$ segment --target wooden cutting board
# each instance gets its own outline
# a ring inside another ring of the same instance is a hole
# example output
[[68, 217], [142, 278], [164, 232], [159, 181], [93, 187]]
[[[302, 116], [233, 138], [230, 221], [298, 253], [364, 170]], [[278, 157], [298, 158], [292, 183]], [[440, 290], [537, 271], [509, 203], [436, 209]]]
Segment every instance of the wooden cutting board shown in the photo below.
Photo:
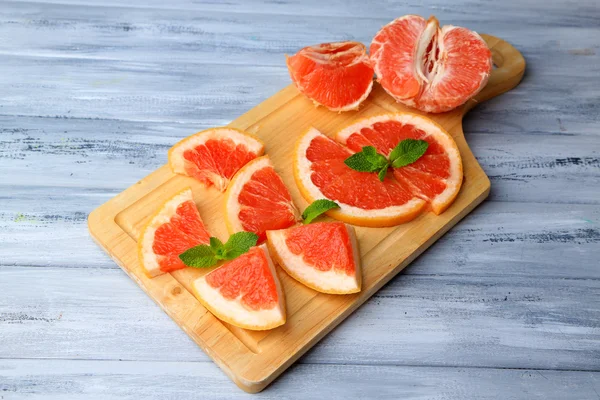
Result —
[[[450, 208], [439, 217], [428, 211], [409, 223], [390, 228], [357, 228], [363, 268], [363, 289], [359, 294], [338, 296], [318, 293], [300, 284], [278, 269], [286, 297], [288, 317], [284, 326], [265, 332], [247, 331], [221, 322], [203, 307], [192, 294], [191, 283], [207, 271], [189, 268], [150, 279], [145, 276], [138, 262], [136, 243], [141, 227], [164, 201], [185, 187], [191, 187], [201, 215], [209, 231], [224, 242], [228, 236], [221, 211], [223, 195], [213, 189], [205, 189], [191, 178], [175, 175], [164, 165], [91, 213], [88, 220], [89, 229], [93, 238], [117, 263], [220, 367], [239, 387], [248, 392], [259, 392], [427, 248], [485, 199], [490, 191], [490, 182], [468, 147], [462, 129], [462, 119], [465, 113], [477, 104], [511, 89], [519, 83], [525, 70], [525, 62], [521, 54], [508, 43], [492, 36], [482, 35], [492, 51], [495, 67], [487, 85], [475, 98], [460, 108], [447, 113], [427, 115], [446, 128], [456, 141], [461, 152], [464, 170], [464, 183], [456, 200]], [[256, 134], [265, 142], [266, 151], [289, 189], [296, 204], [301, 210], [307, 207], [295, 184], [292, 174], [292, 149], [298, 136], [311, 125], [327, 135], [333, 135], [341, 128], [359, 118], [394, 111], [415, 111], [397, 103], [376, 84], [371, 94], [358, 111], [337, 114], [321, 107], [317, 108], [291, 85], [232, 122], [230, 126]]]

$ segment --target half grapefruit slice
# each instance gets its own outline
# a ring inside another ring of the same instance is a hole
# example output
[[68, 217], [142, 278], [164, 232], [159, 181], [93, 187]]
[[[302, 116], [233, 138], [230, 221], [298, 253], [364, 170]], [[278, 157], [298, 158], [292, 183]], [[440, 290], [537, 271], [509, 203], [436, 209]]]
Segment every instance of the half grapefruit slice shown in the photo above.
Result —
[[292, 200], [289, 192], [280, 176], [276, 173], [268, 156], [262, 156], [250, 162], [235, 174], [225, 194], [225, 222], [230, 233], [245, 231], [256, 233], [259, 237], [259, 243], [265, 241], [265, 231], [287, 228], [295, 224], [299, 219], [299, 213]]
[[426, 112], [438, 113], [448, 111], [461, 105], [473, 97], [486, 85], [492, 69], [492, 54], [484, 40], [476, 33], [465, 28], [448, 25], [440, 28], [438, 20], [433, 16], [427, 20], [417, 15], [406, 15], [395, 20], [382, 28], [375, 36], [370, 47], [370, 58], [379, 82], [386, 91], [399, 102]]
[[264, 144], [253, 136], [234, 128], [225, 127], [209, 129], [195, 134], [180, 141], [169, 150], [169, 165], [174, 173], [190, 176], [203, 183], [207, 186], [213, 185], [218, 191], [225, 191], [230, 180], [237, 171], [248, 162], [264, 153]]
[[144, 227], [138, 241], [138, 258], [147, 276], [154, 277], [165, 273], [184, 268], [183, 262], [179, 259], [179, 255], [192, 247], [202, 244], [208, 244], [210, 237], [203, 223], [193, 199], [191, 189], [186, 188], [165, 202]]
[[439, 125], [430, 119], [415, 114], [406, 113], [388, 114], [362, 119], [338, 132], [336, 139], [353, 151], [359, 151], [365, 146], [374, 146], [378, 152], [387, 157], [393, 148], [401, 141], [405, 139], [416, 139], [428, 141], [428, 148], [424, 155], [415, 162], [406, 166], [393, 169], [393, 176], [402, 187], [406, 188], [415, 196], [428, 202], [434, 213], [439, 215], [449, 207], [457, 196], [462, 184], [463, 178], [462, 162], [459, 150], [453, 138]]
[[239, 327], [252, 330], [268, 330], [284, 324], [286, 320], [285, 298], [275, 268], [265, 245], [253, 247], [246, 253], [233, 260], [226, 263], [193, 282], [193, 288], [197, 297], [204, 306], [218, 318], [226, 322]]
[[390, 178], [391, 174], [382, 182], [378, 179], [377, 174], [360, 172], [351, 169], [343, 162], [353, 153], [349, 150], [312, 127], [297, 141], [294, 157], [294, 176], [300, 192], [309, 203], [325, 198], [336, 202], [340, 206], [325, 213], [336, 219], [356, 225], [376, 227], [391, 226], [409, 221], [418, 215], [425, 205], [425, 201], [413, 195], [409, 189]]
[[333, 111], [345, 111], [358, 109], [360, 103], [367, 98], [372, 88], [374, 72], [366, 52], [366, 48], [362, 43], [346, 41], [342, 42], [326, 43], [305, 47], [291, 57], [286, 57], [286, 62], [292, 80], [301, 93], [308, 97], [317, 105], [322, 105]]
[[271, 253], [276, 262], [291, 276], [305, 285], [319, 292], [335, 294], [346, 294], [360, 292], [362, 278], [361, 274], [359, 253], [354, 228], [349, 225], [339, 222], [321, 222], [304, 225], [299, 225], [286, 229], [267, 232], [268, 245]]

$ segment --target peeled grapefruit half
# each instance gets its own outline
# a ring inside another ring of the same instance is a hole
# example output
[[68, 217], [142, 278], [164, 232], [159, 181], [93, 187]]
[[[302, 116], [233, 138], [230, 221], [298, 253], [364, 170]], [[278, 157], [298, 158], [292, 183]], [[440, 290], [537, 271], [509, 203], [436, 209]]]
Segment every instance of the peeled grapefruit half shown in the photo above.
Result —
[[286, 61], [291, 78], [297, 88], [317, 105], [322, 105], [333, 111], [345, 111], [357, 109], [362, 101], [366, 99], [372, 89], [374, 72], [366, 52], [366, 48], [362, 43], [346, 41], [342, 42], [326, 43], [305, 47]]
[[284, 324], [286, 320], [285, 301], [283, 292], [272, 261], [265, 245], [253, 247], [246, 253], [233, 260], [228, 262], [193, 282], [193, 287], [197, 297], [204, 306], [219, 319], [236, 326], [247, 329], [256, 330], [268, 330]]
[[268, 156], [263, 156], [252, 161], [239, 170], [233, 178], [225, 194], [225, 221], [230, 233], [245, 231], [256, 233], [259, 237], [259, 243], [265, 241], [265, 231], [287, 228], [295, 224], [299, 219], [299, 213], [292, 200], [289, 192], [280, 176], [276, 173]]
[[183, 262], [179, 259], [179, 255], [192, 247], [202, 244], [209, 244], [210, 235], [205, 228], [193, 199], [191, 189], [187, 188], [175, 195], [164, 203], [145, 226], [138, 240], [138, 255], [140, 263], [148, 277], [154, 277], [165, 273], [184, 268]]
[[180, 141], [169, 150], [169, 164], [173, 172], [192, 177], [208, 186], [214, 185], [217, 190], [224, 191], [233, 175], [248, 162], [264, 153], [264, 144], [253, 136], [238, 129], [225, 127], [209, 129], [195, 134]]
[[395, 20], [382, 28], [375, 36], [370, 47], [370, 58], [379, 82], [386, 91], [399, 102], [426, 112], [438, 113], [448, 111], [461, 105], [474, 96], [486, 85], [492, 69], [492, 54], [484, 40], [476, 33], [465, 28], [448, 25], [440, 27], [437, 19], [431, 16], [428, 20], [416, 15], [406, 15]]
[[319, 292], [335, 294], [346, 294], [360, 292], [362, 278], [361, 274], [359, 253], [354, 228], [349, 225], [339, 222], [322, 222], [295, 226], [287, 229], [272, 231], [267, 231], [267, 244], [274, 259], [289, 275], [305, 285]]
[[[441, 127], [427, 118], [409, 113], [393, 113], [362, 119], [338, 132], [335, 141], [313, 128], [300, 137], [296, 145], [294, 160], [294, 176], [300, 191], [308, 202], [323, 198], [333, 200], [341, 207], [327, 212], [333, 218], [360, 226], [391, 226], [409, 221], [417, 216], [428, 202], [435, 214], [440, 214], [453, 202], [461, 187], [463, 174], [460, 153], [452, 137]], [[403, 139], [420, 139], [428, 142], [428, 148], [425, 154], [415, 163], [389, 171], [382, 183], [375, 173], [359, 172], [349, 168], [343, 161], [351, 155], [366, 146], [373, 146], [382, 154], [388, 156], [391, 150]]]

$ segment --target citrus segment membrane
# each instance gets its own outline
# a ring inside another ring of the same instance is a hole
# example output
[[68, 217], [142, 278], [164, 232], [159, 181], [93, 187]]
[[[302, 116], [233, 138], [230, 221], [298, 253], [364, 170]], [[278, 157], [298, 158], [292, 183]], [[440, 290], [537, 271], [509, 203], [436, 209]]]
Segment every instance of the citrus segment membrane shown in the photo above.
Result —
[[366, 47], [360, 42], [344, 42], [326, 43], [305, 47], [291, 57], [287, 57], [286, 63], [292, 80], [301, 93], [308, 97], [317, 105], [322, 105], [333, 111], [344, 111], [357, 109], [361, 102], [366, 99], [372, 89], [373, 79], [373, 70], [366, 52]]
[[250, 162], [235, 175], [226, 193], [225, 204], [225, 220], [230, 233], [242, 231], [255, 232], [259, 237], [259, 243], [263, 242], [266, 238], [265, 234], [266, 230], [282, 229], [293, 225], [300, 219], [299, 214], [283, 181], [275, 171], [267, 155]]
[[336, 294], [354, 293], [360, 291], [361, 285], [361, 279], [360, 261], [355, 233], [353, 227], [340, 222], [321, 222], [305, 225], [299, 225], [287, 229], [272, 231], [267, 231], [268, 245], [271, 253], [279, 265], [292, 277], [309, 287], [320, 292]]
[[448, 25], [440, 28], [438, 20], [432, 16], [428, 20], [416, 15], [406, 15], [395, 20], [385, 26], [375, 35], [370, 48], [370, 58], [378, 80], [384, 89], [399, 102], [426, 112], [444, 112], [458, 107], [477, 94], [487, 83], [492, 67], [492, 59], [491, 52], [481, 37], [476, 33], [465, 28]]
[[191, 189], [187, 188], [165, 202], [144, 228], [138, 242], [138, 254], [141, 265], [147, 275], [151, 277], [184, 268], [183, 262], [179, 259], [179, 255], [192, 247], [209, 242], [210, 236], [203, 223], [193, 199]]
[[244, 165], [264, 153], [264, 145], [256, 138], [240, 130], [229, 128], [215, 128], [203, 131], [184, 139], [172, 147], [169, 152], [169, 163], [173, 172], [192, 177], [208, 186], [214, 185], [217, 190], [224, 191], [233, 175]]
[[285, 323], [286, 317], [284, 295], [274, 266], [266, 246], [262, 245], [258, 247], [253, 247], [246, 253], [233, 260], [226, 263], [193, 282], [193, 287], [197, 297], [206, 308], [218, 318], [233, 325], [246, 329], [259, 330], [272, 329]]

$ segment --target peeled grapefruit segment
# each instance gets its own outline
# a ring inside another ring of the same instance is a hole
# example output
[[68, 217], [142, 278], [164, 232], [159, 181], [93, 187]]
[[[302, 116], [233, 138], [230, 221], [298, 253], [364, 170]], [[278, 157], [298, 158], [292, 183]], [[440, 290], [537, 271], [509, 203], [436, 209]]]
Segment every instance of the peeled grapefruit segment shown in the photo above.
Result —
[[304, 225], [299, 225], [286, 229], [267, 232], [268, 245], [271, 253], [276, 262], [291, 276], [305, 285], [319, 292], [335, 294], [346, 294], [360, 292], [362, 278], [361, 274], [359, 253], [354, 228], [349, 225], [339, 222], [321, 222]]
[[399, 184], [413, 195], [430, 203], [432, 210], [437, 214], [441, 214], [454, 201], [461, 187], [463, 178], [462, 162], [459, 150], [452, 137], [440, 126], [431, 120], [415, 114], [405, 113], [396, 113], [377, 116], [360, 120], [338, 132], [336, 139], [353, 151], [360, 151], [363, 146], [372, 145], [382, 154], [388, 156], [392, 149], [401, 141], [405, 139], [420, 139], [428, 142], [428, 148], [424, 155], [415, 162], [406, 166], [393, 169], [393, 176]]
[[203, 183], [207, 186], [213, 185], [218, 191], [225, 191], [232, 176], [248, 162], [264, 154], [264, 145], [256, 138], [240, 130], [232, 128], [213, 128], [195, 134], [180, 141], [169, 150], [169, 164], [174, 173], [190, 176]]
[[251, 161], [234, 176], [225, 194], [225, 221], [230, 233], [245, 231], [256, 233], [259, 237], [259, 243], [265, 241], [265, 231], [287, 228], [295, 224], [299, 219], [299, 213], [292, 200], [289, 192], [280, 176], [276, 173], [268, 156], [264, 156]]
[[268, 330], [284, 324], [286, 320], [285, 301], [283, 292], [272, 261], [265, 245], [253, 247], [246, 253], [233, 260], [228, 262], [193, 282], [193, 287], [197, 297], [204, 306], [219, 319], [236, 326], [247, 329], [256, 330]]
[[193, 199], [191, 189], [187, 188], [166, 201], [159, 209], [145, 226], [138, 241], [138, 255], [140, 263], [148, 277], [154, 277], [165, 273], [184, 268], [183, 262], [179, 259], [179, 255], [192, 247], [202, 244], [208, 244], [210, 237], [203, 223]]
[[307, 132], [298, 139], [294, 155], [294, 176], [298, 187], [304, 198], [310, 203], [316, 200], [325, 198], [336, 202], [340, 207], [326, 212], [326, 214], [336, 219], [356, 225], [378, 227], [396, 225], [411, 220], [420, 213], [426, 202], [413, 194], [407, 186], [399, 184], [389, 173], [382, 183], [375, 173], [359, 172], [349, 168], [344, 162], [353, 152], [311, 127]]
[[399, 102], [426, 112], [438, 113], [448, 111], [461, 105], [476, 95], [486, 84], [492, 69], [492, 55], [484, 40], [476, 33], [465, 28], [448, 25], [440, 28], [438, 20], [433, 16], [428, 20], [416, 15], [406, 15], [395, 20], [382, 28], [375, 36], [370, 47], [370, 58], [378, 81], [387, 92]]
[[366, 52], [366, 48], [362, 43], [346, 41], [342, 42], [326, 43], [305, 47], [293, 56], [287, 58], [287, 65], [292, 80], [301, 93], [308, 97], [317, 105], [322, 105], [333, 111], [345, 111], [357, 109], [362, 101], [366, 99], [372, 89], [374, 72]]

